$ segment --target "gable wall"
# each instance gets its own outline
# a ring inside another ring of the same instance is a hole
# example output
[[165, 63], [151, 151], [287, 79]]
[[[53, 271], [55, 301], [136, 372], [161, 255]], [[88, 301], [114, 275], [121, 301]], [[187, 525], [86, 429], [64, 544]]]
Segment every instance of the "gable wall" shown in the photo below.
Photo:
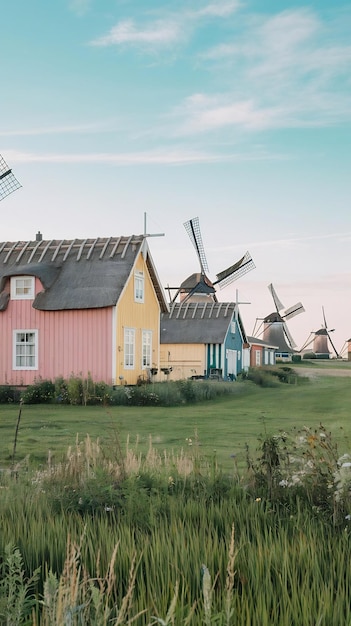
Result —
[[[120, 384], [120, 377], [123, 377], [122, 384], [136, 384], [139, 376], [147, 377], [147, 372], [142, 369], [142, 330], [152, 330], [152, 366], [158, 368], [159, 366], [159, 356], [160, 308], [159, 303], [145, 262], [142, 254], [139, 254], [134, 267], [126, 284], [116, 309], [116, 345], [114, 350], [115, 368], [116, 373], [115, 377], [116, 381], [115, 384]], [[124, 328], [131, 328], [135, 329], [135, 365], [134, 369], [128, 369], [124, 367]], [[134, 301], [134, 270], [141, 271], [144, 273], [145, 281], [144, 286], [145, 290], [143, 303]]]
[[[32, 308], [32, 300], [10, 300], [7, 309], [0, 313], [0, 384], [26, 385], [31, 384], [40, 377], [44, 379], [54, 379], [60, 376], [67, 378], [72, 374], [87, 377], [89, 373], [95, 381], [103, 381], [112, 384], [112, 321], [111, 308], [78, 310], [72, 311], [40, 311]], [[13, 370], [13, 330], [38, 330], [38, 370]], [[41, 282], [36, 278], [35, 293], [42, 290]]]

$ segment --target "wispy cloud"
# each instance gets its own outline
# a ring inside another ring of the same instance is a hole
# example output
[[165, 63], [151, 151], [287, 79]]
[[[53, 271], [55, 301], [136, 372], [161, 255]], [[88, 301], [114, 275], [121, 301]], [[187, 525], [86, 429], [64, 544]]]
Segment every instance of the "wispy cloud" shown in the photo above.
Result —
[[97, 46], [106, 46], [128, 44], [140, 44], [143, 46], [163, 46], [172, 44], [180, 39], [181, 35], [180, 25], [175, 21], [169, 21], [159, 20], [143, 27], [138, 28], [133, 20], [126, 20], [120, 22], [115, 26], [105, 35], [92, 41], [90, 45]]
[[91, 3], [91, 0], [70, 0], [69, 5], [70, 10], [74, 13], [79, 16], [79, 17], [84, 15], [89, 11]]
[[223, 1], [212, 3], [192, 13], [193, 17], [213, 16], [216, 17], [226, 17], [234, 13], [238, 8], [242, 6], [242, 3], [237, 0], [230, 1], [224, 2]]
[[[274, 247], [274, 249], [280, 248], [285, 249], [294, 250], [300, 247], [304, 244], [309, 244], [313, 242], [324, 241], [333, 241], [343, 243], [347, 242], [351, 236], [351, 230], [350, 232], [322, 233], [317, 233], [314, 235], [291, 237], [267, 240], [263, 240], [247, 242], [245, 245], [251, 249], [258, 248], [270, 248]], [[227, 250], [232, 250], [233, 246], [222, 246], [218, 248], [208, 248], [213, 252], [223, 252]]]
[[187, 150], [168, 150], [153, 150], [141, 152], [103, 153], [80, 153], [70, 154], [48, 153], [44, 154], [6, 150], [6, 157], [13, 163], [39, 163], [89, 164], [106, 164], [122, 166], [135, 165], [175, 165], [203, 163], [208, 163], [225, 160], [230, 158], [225, 156], [213, 153]]
[[56, 126], [27, 128], [11, 130], [0, 130], [0, 137], [31, 136], [66, 134], [95, 133], [111, 131], [111, 124], [97, 122], [97, 123]]
[[12, 150], [3, 150], [7, 159], [13, 163], [29, 163], [96, 164], [101, 164], [121, 166], [136, 165], [184, 165], [229, 162], [250, 161], [284, 158], [280, 155], [271, 155], [258, 149], [247, 152], [227, 153], [194, 149], [183, 147], [168, 147], [144, 151], [111, 153], [102, 152], [90, 153], [37, 153]]
[[[226, 91], [217, 95], [197, 94], [187, 98], [175, 112], [179, 114], [180, 133], [198, 133], [229, 127], [251, 130], [328, 125], [351, 119], [351, 94], [344, 84], [348, 78], [351, 59], [351, 47], [347, 41], [335, 44], [336, 33], [313, 12], [304, 8], [282, 12], [271, 17], [253, 16], [247, 17], [226, 41], [204, 52], [199, 58], [216, 73], [216, 82], [220, 76], [226, 84]], [[236, 76], [230, 89], [230, 74]]]
[[108, 33], [97, 38], [91, 41], [89, 45], [102, 47], [111, 46], [132, 45], [141, 47], [145, 49], [156, 49], [175, 44], [186, 39], [202, 20], [213, 18], [225, 18], [237, 11], [241, 4], [238, 0], [228, 0], [223, 2], [213, 2], [205, 6], [200, 9], [194, 10], [187, 8], [176, 13], [171, 11], [164, 17], [150, 21], [148, 19], [138, 24], [132, 19], [122, 20], [112, 27]]

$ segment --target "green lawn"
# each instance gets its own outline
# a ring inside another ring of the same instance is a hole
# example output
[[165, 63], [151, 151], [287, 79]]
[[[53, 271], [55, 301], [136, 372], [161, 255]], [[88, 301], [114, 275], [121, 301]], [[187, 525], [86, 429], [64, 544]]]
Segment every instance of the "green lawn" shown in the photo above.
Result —
[[[125, 447], [128, 435], [132, 446], [138, 441], [141, 450], [146, 450], [150, 436], [156, 449], [178, 450], [189, 445], [187, 439], [191, 438], [194, 446], [197, 431], [201, 454], [209, 458], [215, 455], [220, 465], [227, 471], [234, 465], [233, 454], [240, 466], [244, 463], [246, 442], [253, 453], [257, 447], [259, 435], [266, 431], [272, 435], [281, 430], [299, 429], [305, 426], [317, 428], [321, 422], [333, 435], [339, 443], [341, 452], [351, 449], [349, 439], [351, 435], [351, 378], [323, 376], [303, 385], [281, 385], [277, 388], [262, 388], [247, 382], [238, 384], [238, 393], [233, 396], [205, 403], [172, 408], [158, 407], [82, 407], [51, 405], [26, 405], [22, 406], [16, 453], [17, 462], [28, 455], [34, 464], [45, 462], [49, 449], [58, 460], [66, 451], [69, 445], [74, 445], [77, 434], [80, 440], [88, 433], [93, 439], [98, 438], [109, 448]], [[4, 467], [11, 462], [16, 424], [19, 411], [19, 405], [0, 405], [0, 467]]]

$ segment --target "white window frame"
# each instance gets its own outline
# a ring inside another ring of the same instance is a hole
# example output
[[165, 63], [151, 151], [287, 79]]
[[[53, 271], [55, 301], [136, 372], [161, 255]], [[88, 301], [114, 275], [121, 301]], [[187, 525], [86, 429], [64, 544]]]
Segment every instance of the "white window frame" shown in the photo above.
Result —
[[145, 281], [144, 273], [141, 271], [135, 271], [134, 276], [134, 298], [135, 302], [144, 303]]
[[35, 276], [21, 275], [19, 276], [11, 276], [11, 299], [13, 300], [34, 299], [35, 293]]
[[260, 366], [261, 364], [261, 350], [257, 350], [256, 348], [255, 353], [255, 364], [256, 366]]
[[152, 330], [143, 330], [142, 333], [142, 369], [148, 369], [152, 367]]
[[132, 370], [135, 369], [135, 328], [124, 328], [124, 369], [128, 369]]
[[[13, 332], [13, 370], [38, 370], [38, 329], [15, 329]], [[28, 335], [32, 334], [35, 340], [30, 343], [26, 337], [24, 341], [19, 341], [19, 335]], [[32, 364], [30, 365], [26, 362], [23, 364], [19, 364], [18, 361], [22, 357], [26, 361], [31, 360]], [[21, 346], [27, 347], [22, 355], [20, 354], [18, 348]], [[30, 349], [34, 347], [34, 350]]]

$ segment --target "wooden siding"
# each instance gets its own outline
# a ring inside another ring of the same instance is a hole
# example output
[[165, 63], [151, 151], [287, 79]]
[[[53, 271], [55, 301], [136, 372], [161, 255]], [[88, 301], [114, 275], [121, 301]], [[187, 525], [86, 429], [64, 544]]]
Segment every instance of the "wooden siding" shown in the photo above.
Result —
[[[159, 369], [160, 306], [145, 262], [141, 253], [137, 259], [134, 267], [126, 284], [116, 309], [116, 330], [115, 365], [116, 379], [115, 384], [136, 384], [139, 377], [148, 378], [148, 373], [142, 366], [142, 330], [152, 331], [152, 367]], [[124, 367], [124, 328], [133, 328], [135, 332], [135, 361], [133, 370]], [[134, 302], [134, 274], [136, 270], [144, 273], [144, 302]]]
[[163, 380], [167, 378], [170, 380], [176, 380], [189, 378], [192, 376], [201, 376], [205, 375], [206, 363], [206, 346], [203, 344], [161, 344], [160, 368], [166, 368], [173, 367], [169, 375], [165, 375], [162, 371], [159, 380]]
[[[95, 381], [103, 381], [112, 384], [112, 307], [94, 309], [55, 311], [40, 311], [32, 308], [32, 300], [10, 300], [7, 309], [0, 313], [0, 335], [1, 339], [0, 354], [0, 384], [24, 385], [31, 384], [40, 377], [44, 379], [54, 379], [60, 376], [67, 378], [72, 374], [86, 377], [90, 374]], [[13, 370], [13, 330], [38, 330], [38, 370]], [[36, 278], [36, 293], [42, 289], [40, 281]]]

